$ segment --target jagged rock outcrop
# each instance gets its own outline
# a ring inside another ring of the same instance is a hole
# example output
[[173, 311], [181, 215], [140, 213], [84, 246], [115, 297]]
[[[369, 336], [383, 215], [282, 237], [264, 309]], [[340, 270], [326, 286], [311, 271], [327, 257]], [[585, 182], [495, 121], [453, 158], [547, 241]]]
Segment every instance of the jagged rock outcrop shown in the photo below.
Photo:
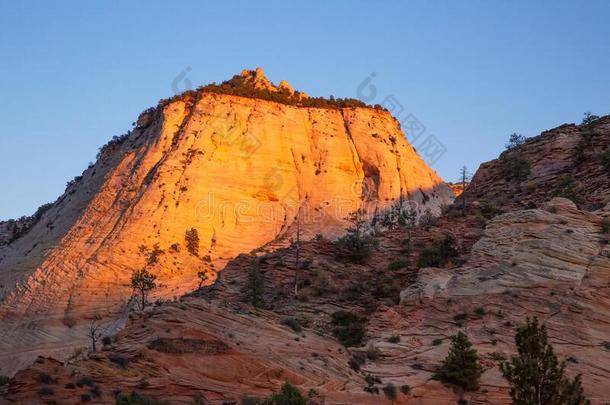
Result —
[[586, 125], [565, 124], [529, 139], [522, 145], [502, 153], [499, 158], [482, 164], [476, 173], [465, 193], [468, 201], [483, 199], [496, 205], [513, 208], [524, 207], [531, 203], [548, 200], [554, 197], [568, 197], [587, 209], [600, 208], [610, 201], [610, 116], [605, 116]]
[[[198, 286], [197, 272], [208, 271], [212, 277], [231, 258], [292, 234], [295, 215], [299, 214], [304, 239], [319, 233], [331, 238], [340, 235], [346, 226], [345, 218], [359, 207], [374, 215], [409, 199], [419, 210], [439, 214], [441, 206], [451, 202], [452, 192], [422, 160], [404, 138], [396, 120], [384, 110], [351, 106], [351, 101], [325, 103], [288, 89], [287, 84], [275, 88], [259, 70], [246, 72], [223, 85], [183, 94], [141, 114], [132, 133], [114, 139], [100, 151], [99, 160], [68, 185], [66, 192], [41, 217], [25, 235], [0, 248], [0, 282], [2, 289], [0, 351], [2, 373], [9, 373], [31, 361], [39, 353], [55, 355], [60, 358], [71, 353], [75, 342], [84, 341], [90, 319], [121, 319], [107, 328], [117, 330], [125, 320], [121, 315], [130, 304], [132, 290], [129, 284], [132, 271], [145, 267], [159, 277], [153, 299], [176, 297]], [[185, 243], [185, 231], [196, 228], [200, 241], [198, 256], [188, 252]], [[279, 94], [262, 101], [257, 94]], [[221, 94], [224, 90], [253, 97]], [[321, 104], [324, 108], [305, 106]]]

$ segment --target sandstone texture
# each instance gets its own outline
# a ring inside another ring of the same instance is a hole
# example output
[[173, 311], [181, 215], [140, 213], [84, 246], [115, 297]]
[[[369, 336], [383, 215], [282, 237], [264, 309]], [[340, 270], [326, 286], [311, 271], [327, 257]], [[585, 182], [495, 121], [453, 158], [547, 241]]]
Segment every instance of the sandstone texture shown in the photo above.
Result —
[[[501, 154], [499, 158], [482, 164], [474, 175], [465, 195], [469, 201], [484, 199], [496, 205], [513, 208], [525, 206], [529, 203], [547, 201], [554, 197], [569, 197], [585, 208], [590, 209], [600, 209], [610, 200], [610, 159], [610, 130], [610, 116], [605, 116], [587, 125], [566, 124], [545, 132], [536, 137], [528, 138], [524, 144]], [[521, 179], [508, 179], [506, 173], [507, 162], [514, 161], [515, 157], [524, 159], [529, 167], [529, 173]]]
[[[209, 283], [231, 258], [275, 241], [287, 240], [294, 232], [295, 216], [299, 216], [303, 238], [321, 234], [331, 239], [343, 234], [348, 216], [360, 208], [372, 216], [408, 200], [422, 216], [427, 211], [438, 216], [442, 206], [452, 202], [452, 192], [406, 141], [397, 121], [387, 112], [370, 108], [308, 108], [253, 98], [197, 91], [169, 100], [141, 114], [133, 131], [108, 143], [100, 152], [99, 160], [69, 184], [64, 195], [48, 208], [24, 235], [0, 247], [1, 322], [0, 343], [1, 372], [10, 374], [33, 360], [38, 354], [53, 355], [61, 359], [71, 353], [75, 343], [84, 341], [89, 323], [95, 319], [113, 320], [107, 327], [117, 331], [125, 322], [127, 313], [132, 304], [131, 273], [144, 267], [156, 275], [158, 287], [151, 299], [176, 297], [197, 287], [199, 270], [210, 274]], [[276, 89], [260, 71], [244, 71], [239, 80], [261, 91], [293, 92], [286, 83]], [[196, 228], [200, 242], [197, 257], [185, 248], [185, 231]]]

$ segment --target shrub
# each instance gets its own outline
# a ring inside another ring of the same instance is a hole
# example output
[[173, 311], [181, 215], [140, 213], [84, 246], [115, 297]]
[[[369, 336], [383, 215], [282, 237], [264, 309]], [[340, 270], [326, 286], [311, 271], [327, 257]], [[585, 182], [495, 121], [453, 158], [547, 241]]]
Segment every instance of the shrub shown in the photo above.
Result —
[[366, 357], [370, 360], [377, 360], [381, 355], [381, 351], [374, 345], [373, 344], [369, 344], [366, 351]]
[[436, 375], [441, 380], [448, 383], [453, 384], [467, 391], [477, 390], [479, 386], [479, 379], [483, 370], [479, 364], [477, 353], [466, 335], [461, 332], [451, 337], [452, 343], [448, 354]]
[[0, 375], [0, 388], [5, 386], [9, 384], [10, 382], [10, 377], [4, 375]]
[[41, 396], [49, 396], [54, 394], [54, 390], [50, 387], [43, 387], [38, 390], [38, 394]]
[[356, 263], [364, 263], [378, 246], [378, 241], [372, 236], [365, 232], [366, 222], [363, 218], [364, 214], [362, 210], [359, 210], [350, 217], [353, 226], [348, 229], [346, 235], [338, 239], [335, 243], [337, 246], [345, 251], [348, 258]]
[[401, 386], [400, 389], [403, 394], [407, 395], [411, 392], [411, 388], [410, 385], [406, 384], [405, 384]]
[[395, 271], [405, 267], [409, 264], [408, 263], [406, 260], [400, 259], [394, 259], [389, 265], [389, 269], [393, 271]]
[[441, 345], [443, 341], [443, 339], [439, 338], [437, 338], [432, 341], [432, 345], [435, 346]]
[[419, 268], [428, 267], [441, 267], [448, 263], [450, 259], [460, 256], [456, 248], [456, 241], [454, 236], [450, 234], [445, 234], [444, 238], [435, 242], [433, 246], [422, 251], [418, 260], [417, 265]]
[[566, 198], [572, 201], [578, 205], [583, 203], [584, 199], [580, 193], [576, 189], [575, 181], [571, 175], [567, 175], [562, 177], [559, 182], [555, 190], [555, 196], [560, 197]]
[[112, 343], [112, 339], [108, 336], [104, 336], [102, 339], [102, 344], [105, 346], [107, 346], [111, 344]]
[[283, 318], [280, 323], [283, 325], [287, 326], [293, 330], [294, 332], [299, 333], [302, 331], [302, 327], [298, 320], [294, 318]]
[[358, 372], [360, 370], [361, 366], [365, 364], [366, 360], [365, 356], [361, 353], [357, 352], [356, 353], [352, 353], [352, 354], [349, 361], [348, 360], [348, 364], [354, 371]]
[[140, 298], [141, 309], [144, 310], [146, 304], [146, 300], [148, 292], [156, 287], [156, 283], [155, 281], [157, 277], [145, 269], [141, 269], [132, 273], [131, 282], [131, 286], [133, 287], [134, 291], [139, 290], [140, 292], [141, 300]]
[[306, 397], [297, 388], [286, 382], [284, 384], [279, 392], [272, 395], [258, 404], [263, 405], [317, 405], [322, 403], [318, 394], [315, 390], [310, 390]]
[[85, 393], [80, 396], [81, 402], [90, 402], [92, 399], [91, 395], [86, 393]]
[[381, 380], [377, 377], [367, 374], [365, 377], [366, 386], [364, 387], [364, 391], [365, 391], [372, 394], [379, 394], [379, 390], [376, 384], [380, 384]]
[[49, 373], [41, 373], [38, 377], [38, 382], [42, 384], [56, 384], [58, 383], [58, 379], [57, 378], [53, 378]]
[[511, 181], [511, 180], [520, 181], [526, 180], [530, 173], [530, 165], [527, 159], [520, 153], [513, 152], [508, 156], [503, 157], [501, 161], [501, 168], [503, 175], [505, 179]]
[[263, 303], [264, 285], [264, 278], [260, 271], [258, 264], [253, 265], [253, 266], [248, 274], [246, 285], [244, 286], [243, 293], [245, 301], [250, 303], [256, 308], [260, 307]]
[[583, 114], [583, 118], [581, 124], [582, 125], [588, 125], [599, 119], [600, 117], [591, 113], [592, 112], [586, 112]]
[[400, 341], [400, 336], [398, 335], [393, 335], [388, 338], [388, 342], [393, 343], [399, 343]]
[[333, 330], [333, 335], [346, 347], [357, 346], [361, 344], [364, 337], [364, 319], [356, 314], [346, 311], [338, 311], [332, 314], [332, 319], [334, 327]]
[[77, 381], [76, 385], [79, 387], [87, 386], [92, 387], [93, 387], [95, 383], [93, 379], [91, 377], [87, 376], [80, 377]]
[[397, 390], [395, 386], [391, 383], [387, 383], [382, 389], [386, 397], [393, 403], [397, 398]]
[[552, 347], [548, 342], [546, 329], [545, 325], [539, 326], [537, 318], [528, 318], [525, 325], [518, 328], [515, 339], [518, 352], [518, 356], [513, 356], [510, 361], [504, 361], [499, 364], [503, 375], [508, 381], [511, 388], [510, 393], [513, 403], [522, 404], [541, 404], [574, 405], [586, 404], [590, 402], [585, 398], [579, 374], [572, 380], [565, 376], [565, 362], [559, 363]]
[[126, 357], [120, 354], [112, 354], [108, 356], [108, 359], [118, 367], [124, 369], [128, 367], [129, 363], [129, 359]]
[[505, 147], [508, 150], [514, 149], [522, 145], [526, 142], [526, 137], [518, 133], [513, 133], [509, 135], [509, 140]]

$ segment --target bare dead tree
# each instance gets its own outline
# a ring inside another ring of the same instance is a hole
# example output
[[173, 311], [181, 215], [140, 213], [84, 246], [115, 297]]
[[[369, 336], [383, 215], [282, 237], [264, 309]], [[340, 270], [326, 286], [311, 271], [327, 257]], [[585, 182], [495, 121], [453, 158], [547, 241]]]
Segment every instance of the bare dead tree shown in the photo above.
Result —
[[461, 168], [460, 173], [460, 175], [462, 184], [461, 203], [462, 216], [465, 216], [466, 200], [465, 190], [466, 188], [466, 183], [469, 178], [467, 167], [465, 165]]
[[297, 232], [296, 230], [295, 256], [295, 266], [294, 289], [294, 297], [297, 298], [298, 296], [298, 291], [299, 273], [300, 261], [299, 263], [300, 257], [300, 207], [296, 217]]
[[96, 353], [96, 348], [97, 341], [101, 338], [102, 334], [99, 330], [102, 326], [95, 321], [92, 321], [89, 327], [88, 336], [91, 340], [92, 344], [92, 351]]

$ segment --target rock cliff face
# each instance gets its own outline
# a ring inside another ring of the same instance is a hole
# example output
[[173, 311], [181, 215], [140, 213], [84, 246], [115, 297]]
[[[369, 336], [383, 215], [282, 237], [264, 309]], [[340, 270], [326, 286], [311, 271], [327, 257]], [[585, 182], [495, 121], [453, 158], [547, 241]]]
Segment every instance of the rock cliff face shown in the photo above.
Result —
[[530, 138], [523, 144], [505, 152], [497, 159], [482, 164], [476, 173], [465, 193], [468, 200], [484, 199], [496, 205], [512, 208], [525, 207], [530, 202], [544, 201], [554, 197], [565, 197], [588, 209], [597, 209], [603, 207], [610, 199], [610, 116], [606, 116], [586, 125], [566, 124], [545, 132], [536, 137]]
[[[303, 93], [295, 93], [287, 83], [275, 88], [260, 72], [243, 71], [238, 84], [281, 95], [289, 94], [292, 104], [201, 90], [168, 100], [141, 115], [133, 132], [114, 140], [101, 150], [98, 161], [72, 182], [64, 193], [25, 234], [0, 248], [0, 283], [2, 287], [0, 354], [3, 373], [9, 373], [31, 361], [37, 353], [70, 354], [76, 342], [84, 340], [90, 319], [118, 319], [131, 302], [130, 273], [144, 267], [159, 277], [153, 299], [176, 297], [197, 286], [197, 272], [206, 271], [213, 277], [228, 260], [241, 253], [289, 238], [294, 232], [295, 216], [299, 216], [304, 239], [319, 233], [331, 238], [342, 234], [349, 214], [361, 208], [373, 216], [408, 200], [423, 214], [427, 210], [439, 215], [441, 206], [451, 202], [452, 192], [407, 143], [396, 120], [388, 112], [364, 107], [345, 107], [335, 104], [322, 108], [302, 106], [315, 103]], [[188, 252], [184, 233], [195, 228], [199, 238], [198, 252]], [[107, 329], [115, 330], [123, 323], [119, 320]]]

